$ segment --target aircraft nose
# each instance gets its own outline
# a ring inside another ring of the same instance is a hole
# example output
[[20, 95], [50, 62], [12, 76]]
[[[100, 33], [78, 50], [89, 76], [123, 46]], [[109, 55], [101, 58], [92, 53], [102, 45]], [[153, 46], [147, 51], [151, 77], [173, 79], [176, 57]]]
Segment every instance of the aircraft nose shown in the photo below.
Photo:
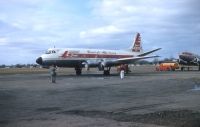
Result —
[[36, 63], [40, 65], [44, 62], [42, 62], [42, 57], [40, 57], [36, 59]]
[[182, 59], [183, 57], [183, 55], [178, 55], [180, 56], [178, 57]]

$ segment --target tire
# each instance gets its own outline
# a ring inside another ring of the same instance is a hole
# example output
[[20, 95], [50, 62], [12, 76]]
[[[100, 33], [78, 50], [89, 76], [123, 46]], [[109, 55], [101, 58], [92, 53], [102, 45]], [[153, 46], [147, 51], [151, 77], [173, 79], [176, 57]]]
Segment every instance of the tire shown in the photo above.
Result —
[[110, 70], [104, 70], [103, 75], [107, 75], [106, 76], [110, 75]]
[[75, 68], [76, 74], [78, 76], [82, 74], [82, 69], [80, 68]]
[[184, 67], [181, 67], [181, 71], [184, 71]]

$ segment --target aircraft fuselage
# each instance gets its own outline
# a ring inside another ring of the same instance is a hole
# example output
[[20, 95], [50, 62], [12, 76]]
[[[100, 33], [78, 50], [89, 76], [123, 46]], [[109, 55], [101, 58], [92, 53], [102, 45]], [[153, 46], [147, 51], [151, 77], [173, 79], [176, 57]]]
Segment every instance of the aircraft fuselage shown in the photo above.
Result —
[[86, 63], [90, 64], [90, 67], [96, 67], [100, 62], [105, 61], [103, 62], [110, 61], [111, 61], [122, 58], [127, 58], [136, 56], [140, 53], [135, 53], [127, 51], [121, 50], [112, 50], [94, 49], [87, 49], [69, 48], [61, 48], [63, 49], [55, 48], [51, 48], [53, 49], [48, 49], [46, 53], [42, 55], [35, 61], [39, 64], [45, 66], [50, 66], [55, 64], [56, 66], [61, 67], [70, 67], [83, 66], [85, 65], [81, 63], [88, 62]]

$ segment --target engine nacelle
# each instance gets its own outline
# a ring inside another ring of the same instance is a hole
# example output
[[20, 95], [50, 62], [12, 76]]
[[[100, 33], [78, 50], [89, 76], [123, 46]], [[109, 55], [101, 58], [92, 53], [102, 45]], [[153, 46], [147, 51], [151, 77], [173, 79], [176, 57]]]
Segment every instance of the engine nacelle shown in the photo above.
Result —
[[82, 64], [86, 71], [88, 71], [90, 67], [90, 66], [88, 62], [83, 62]]
[[42, 68], [49, 69], [51, 67], [47, 66], [42, 66]]
[[194, 62], [196, 63], [200, 63], [200, 61], [198, 57], [195, 57]]
[[98, 66], [99, 71], [103, 71], [105, 67], [106, 63], [105, 65], [105, 62], [100, 62]]
[[85, 67], [86, 71], [90, 70], [89, 69], [89, 64], [87, 63], [86, 62]]

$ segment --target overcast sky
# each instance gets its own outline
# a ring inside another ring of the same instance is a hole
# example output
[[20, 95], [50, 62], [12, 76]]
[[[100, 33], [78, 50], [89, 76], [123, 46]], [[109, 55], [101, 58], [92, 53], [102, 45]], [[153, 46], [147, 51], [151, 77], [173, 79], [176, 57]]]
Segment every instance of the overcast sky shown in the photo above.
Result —
[[143, 46], [143, 50], [149, 50], [160, 47], [163, 49], [156, 53], [155, 54], [165, 57], [177, 57], [178, 53], [184, 51], [188, 51], [200, 54], [200, 2], [197, 0], [0, 0], [0, 64], [35, 63], [35, 59], [47, 49], [56, 46], [56, 47], [91, 48], [120, 49], [128, 49], [132, 43], [134, 37], [137, 32], [141, 33]]

